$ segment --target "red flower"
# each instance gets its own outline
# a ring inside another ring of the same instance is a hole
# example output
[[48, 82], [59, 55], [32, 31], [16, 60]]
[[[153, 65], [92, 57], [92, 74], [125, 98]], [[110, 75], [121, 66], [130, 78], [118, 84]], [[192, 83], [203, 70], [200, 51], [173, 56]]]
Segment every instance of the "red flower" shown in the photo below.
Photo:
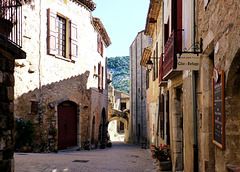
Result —
[[151, 147], [154, 147], [154, 145], [151, 145]]

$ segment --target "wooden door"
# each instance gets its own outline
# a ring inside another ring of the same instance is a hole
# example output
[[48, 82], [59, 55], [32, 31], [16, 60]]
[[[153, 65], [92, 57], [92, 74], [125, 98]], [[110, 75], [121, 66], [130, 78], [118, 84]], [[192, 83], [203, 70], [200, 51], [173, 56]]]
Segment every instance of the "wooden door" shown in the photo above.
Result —
[[69, 147], [76, 146], [77, 144], [77, 110], [76, 105], [73, 104], [69, 102], [63, 102], [65, 103], [61, 103], [58, 107], [58, 149], [65, 149]]

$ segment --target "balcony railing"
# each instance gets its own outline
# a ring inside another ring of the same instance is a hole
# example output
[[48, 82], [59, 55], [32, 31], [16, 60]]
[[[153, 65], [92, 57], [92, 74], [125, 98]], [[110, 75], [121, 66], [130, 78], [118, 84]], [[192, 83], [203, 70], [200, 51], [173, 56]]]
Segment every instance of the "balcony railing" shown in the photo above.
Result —
[[177, 65], [177, 60], [176, 53], [182, 51], [182, 31], [184, 30], [173, 30], [165, 46], [164, 58], [163, 73], [164, 78], [172, 69], [176, 69]]
[[22, 45], [22, 5], [19, 0], [0, 0], [0, 34], [7, 38], [9, 38], [7, 39], [16, 45], [16, 46], [21, 47]]

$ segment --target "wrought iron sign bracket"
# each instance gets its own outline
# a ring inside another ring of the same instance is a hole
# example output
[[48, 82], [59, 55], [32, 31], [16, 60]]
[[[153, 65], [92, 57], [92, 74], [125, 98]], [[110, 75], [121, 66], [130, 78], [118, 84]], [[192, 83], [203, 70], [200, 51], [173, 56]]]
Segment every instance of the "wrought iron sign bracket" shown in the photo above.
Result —
[[[202, 47], [202, 42], [203, 42], [202, 38], [200, 38], [200, 42], [194, 42], [193, 46], [192, 44], [191, 47], [187, 49], [188, 48], [184, 48], [184, 51], [183, 52], [179, 52], [179, 54], [188, 53], [190, 53], [197, 54], [197, 55], [203, 52]], [[193, 51], [188, 51], [191, 49], [195, 50]]]

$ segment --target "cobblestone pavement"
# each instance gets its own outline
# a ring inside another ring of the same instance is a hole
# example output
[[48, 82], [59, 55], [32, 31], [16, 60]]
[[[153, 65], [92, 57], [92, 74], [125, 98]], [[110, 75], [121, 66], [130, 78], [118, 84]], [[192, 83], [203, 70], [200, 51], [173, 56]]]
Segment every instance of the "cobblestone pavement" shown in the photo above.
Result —
[[46, 154], [40, 153], [14, 153], [15, 163], [15, 171], [18, 172], [113, 172], [117, 171], [126, 172], [154, 172], [158, 171], [157, 163], [156, 165], [151, 157], [149, 149], [143, 149], [138, 145], [133, 145], [115, 142], [111, 148], [101, 149], [97, 149], [89, 151], [74, 151], [72, 150], [60, 151], [57, 153], [50, 153]]

